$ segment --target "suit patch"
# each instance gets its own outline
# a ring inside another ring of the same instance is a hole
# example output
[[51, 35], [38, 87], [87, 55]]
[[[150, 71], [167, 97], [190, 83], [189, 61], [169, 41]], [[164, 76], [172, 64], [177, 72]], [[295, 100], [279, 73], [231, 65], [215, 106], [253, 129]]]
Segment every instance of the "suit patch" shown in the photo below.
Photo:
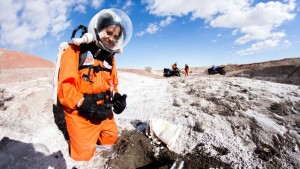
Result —
[[103, 62], [103, 66], [108, 69], [111, 69], [112, 67], [108, 62], [104, 60]]
[[89, 50], [87, 53], [87, 58], [86, 56], [85, 60], [83, 64], [84, 66], [93, 65], [94, 63], [94, 58], [91, 52]]

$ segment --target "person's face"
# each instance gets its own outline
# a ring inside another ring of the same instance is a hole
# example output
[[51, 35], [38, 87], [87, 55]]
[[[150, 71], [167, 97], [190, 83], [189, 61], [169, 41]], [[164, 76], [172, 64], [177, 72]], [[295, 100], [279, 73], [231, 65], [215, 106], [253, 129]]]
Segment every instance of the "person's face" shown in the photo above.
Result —
[[115, 46], [115, 44], [119, 38], [121, 34], [121, 30], [120, 26], [116, 25], [112, 25], [105, 27], [101, 32], [103, 36], [102, 36], [101, 40], [103, 44], [107, 47], [111, 49]]

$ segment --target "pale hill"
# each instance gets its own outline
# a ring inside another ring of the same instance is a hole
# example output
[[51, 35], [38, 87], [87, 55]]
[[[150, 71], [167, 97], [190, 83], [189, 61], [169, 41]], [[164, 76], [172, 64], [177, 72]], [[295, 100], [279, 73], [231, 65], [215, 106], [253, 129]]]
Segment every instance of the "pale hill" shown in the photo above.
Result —
[[257, 79], [271, 81], [279, 83], [292, 84], [296, 85], [300, 85], [300, 58], [286, 58], [286, 59], [267, 61], [269, 62], [263, 62], [247, 64], [235, 65], [229, 65], [225, 66], [225, 70], [227, 71], [229, 76], [241, 77], [245, 77], [253, 79]]
[[4, 49], [0, 49], [0, 68], [1, 70], [6, 69], [10, 69], [29, 68], [53, 68], [54, 64], [53, 62], [46, 60], [42, 58], [37, 57], [23, 52], [12, 50]]

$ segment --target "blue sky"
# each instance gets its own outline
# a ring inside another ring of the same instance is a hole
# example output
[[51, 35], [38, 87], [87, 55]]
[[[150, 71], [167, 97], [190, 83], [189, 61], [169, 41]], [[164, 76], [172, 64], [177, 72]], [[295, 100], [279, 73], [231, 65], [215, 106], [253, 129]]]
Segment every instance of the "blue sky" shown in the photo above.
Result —
[[56, 58], [57, 49], [61, 41], [68, 41], [74, 28], [81, 24], [87, 26], [91, 18], [102, 9], [109, 8], [117, 8], [127, 12], [133, 24], [133, 36], [121, 55], [116, 55], [118, 68], [134, 68], [143, 69], [147, 67], [158, 69], [169, 67], [176, 61], [180, 68], [187, 64], [191, 67], [227, 64], [242, 64], [296, 57], [300, 57], [300, 19], [299, 15], [300, 9], [300, 2], [296, 0], [265, 1], [251, 0], [177, 0], [144, 0], [138, 1], [128, 0], [124, 1], [118, 0], [90, 0], [6, 0], [0, 2], [0, 48], [23, 51], [54, 62]]

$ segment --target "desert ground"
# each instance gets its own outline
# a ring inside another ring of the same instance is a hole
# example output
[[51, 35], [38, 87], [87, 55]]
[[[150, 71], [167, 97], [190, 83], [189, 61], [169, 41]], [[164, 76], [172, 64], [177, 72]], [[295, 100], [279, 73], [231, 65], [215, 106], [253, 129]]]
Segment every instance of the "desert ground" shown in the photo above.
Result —
[[[60, 169], [103, 168], [123, 169], [144, 168], [263, 168], [300, 168], [300, 74], [300, 63], [299, 58], [257, 64], [237, 65], [226, 65], [226, 75], [207, 75], [207, 67], [201, 67], [191, 68], [191, 75], [187, 77], [162, 77], [162, 70], [149, 71], [129, 69], [120, 69], [118, 73], [120, 82], [119, 91], [128, 95], [127, 102], [127, 107], [123, 113], [115, 116], [120, 132], [119, 140], [109, 151], [99, 147], [91, 160], [87, 162], [74, 161], [69, 157], [68, 136], [61, 108], [53, 105], [52, 97], [52, 68], [28, 68], [0, 69], [0, 140], [0, 168], [56, 168]], [[156, 142], [146, 134], [147, 125], [152, 118], [163, 119], [182, 128], [174, 146], [169, 147], [162, 142]]]

